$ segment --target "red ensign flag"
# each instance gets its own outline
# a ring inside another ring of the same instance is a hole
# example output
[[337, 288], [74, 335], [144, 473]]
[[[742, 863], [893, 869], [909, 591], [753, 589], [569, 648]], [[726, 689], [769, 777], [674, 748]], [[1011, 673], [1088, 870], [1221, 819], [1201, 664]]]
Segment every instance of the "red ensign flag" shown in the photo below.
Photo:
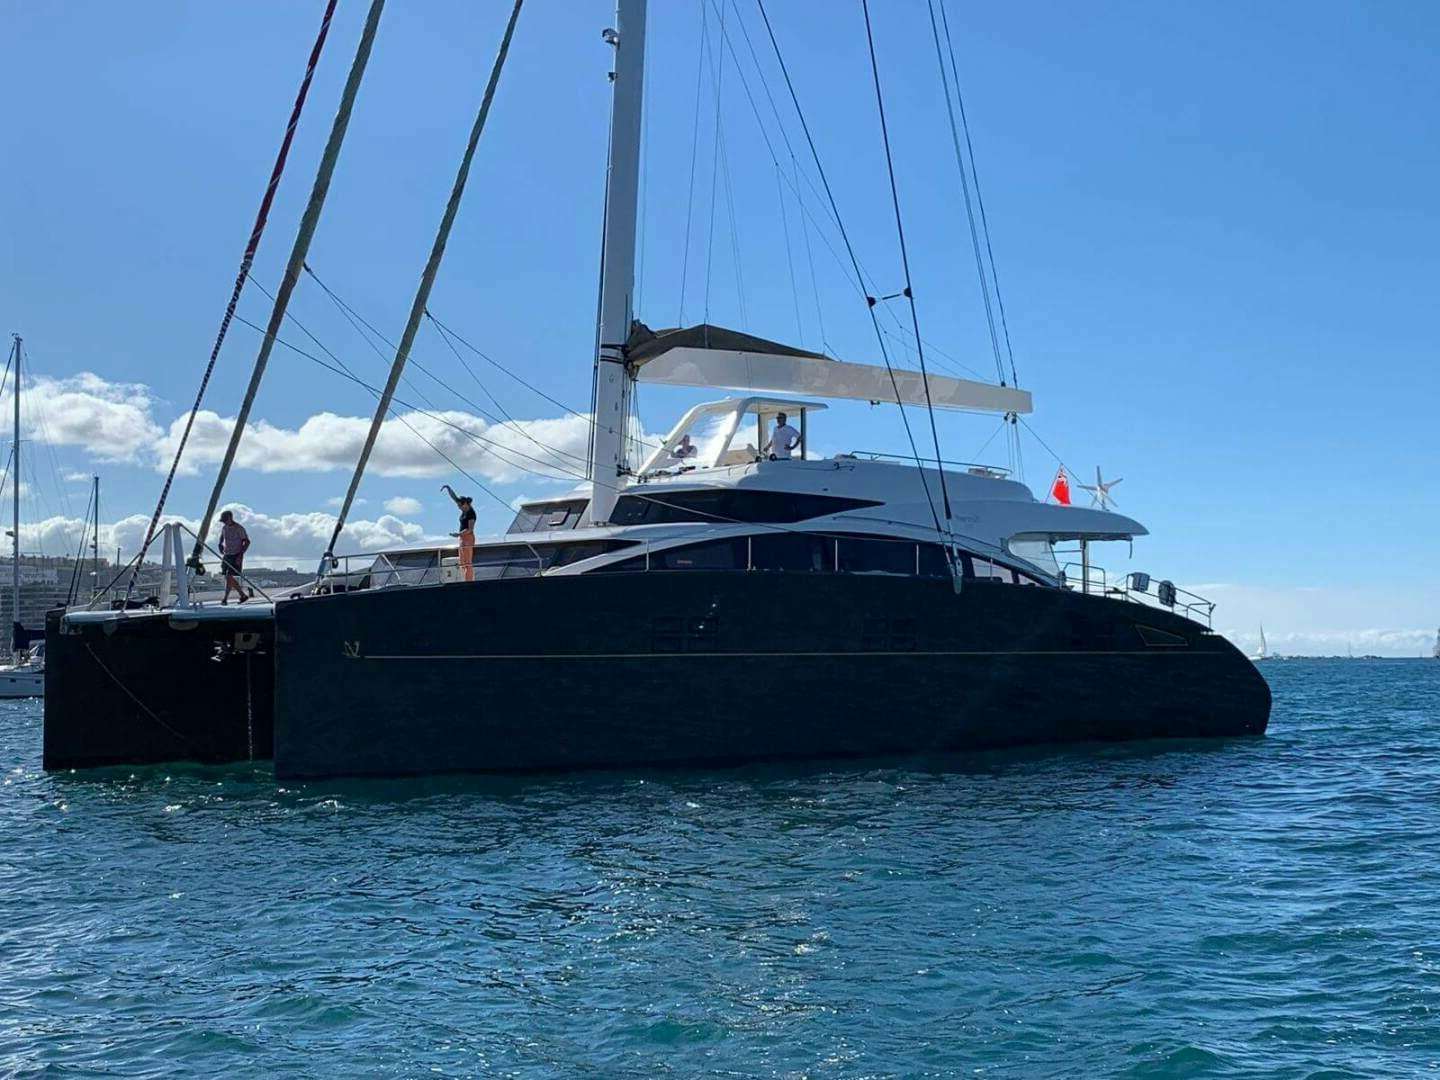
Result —
[[1063, 466], [1058, 472], [1052, 485], [1051, 496], [1058, 504], [1067, 506], [1071, 505], [1070, 490], [1067, 477]]

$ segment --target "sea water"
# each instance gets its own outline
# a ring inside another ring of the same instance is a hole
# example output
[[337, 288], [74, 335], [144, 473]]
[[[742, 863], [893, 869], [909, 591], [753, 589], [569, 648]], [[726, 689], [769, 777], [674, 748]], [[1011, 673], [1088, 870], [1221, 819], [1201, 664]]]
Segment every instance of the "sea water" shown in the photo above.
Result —
[[[277, 784], [267, 769], [174, 767], [47, 775], [40, 770], [40, 704], [0, 702], [0, 1073], [247, 1076], [860, 1076], [1411, 1077], [1440, 1068], [1440, 662], [1270, 662], [1276, 709], [1268, 737], [1224, 742], [1070, 747], [944, 759], [560, 776]], [[801, 698], [763, 707], [803, 711]]]

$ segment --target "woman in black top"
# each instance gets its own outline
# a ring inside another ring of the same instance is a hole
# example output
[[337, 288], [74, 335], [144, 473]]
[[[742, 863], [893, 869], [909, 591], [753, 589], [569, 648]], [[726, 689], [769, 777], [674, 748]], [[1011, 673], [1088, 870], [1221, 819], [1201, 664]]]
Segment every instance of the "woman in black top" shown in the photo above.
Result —
[[471, 497], [458, 495], [446, 484], [441, 486], [460, 510], [459, 531], [453, 535], [459, 538], [459, 564], [466, 581], [473, 581], [473, 552], [475, 540], [474, 527], [476, 516]]

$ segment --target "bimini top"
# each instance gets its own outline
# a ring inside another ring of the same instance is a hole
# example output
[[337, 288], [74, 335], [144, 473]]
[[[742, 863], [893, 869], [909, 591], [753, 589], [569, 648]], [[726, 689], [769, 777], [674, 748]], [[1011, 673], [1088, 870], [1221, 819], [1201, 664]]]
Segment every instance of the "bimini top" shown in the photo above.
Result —
[[709, 324], [653, 331], [636, 321], [626, 347], [626, 359], [637, 382], [800, 395], [924, 406], [928, 402], [938, 408], [1003, 413], [1029, 413], [1034, 410], [1030, 393], [1021, 389], [976, 381], [881, 366], [838, 361], [819, 354]]

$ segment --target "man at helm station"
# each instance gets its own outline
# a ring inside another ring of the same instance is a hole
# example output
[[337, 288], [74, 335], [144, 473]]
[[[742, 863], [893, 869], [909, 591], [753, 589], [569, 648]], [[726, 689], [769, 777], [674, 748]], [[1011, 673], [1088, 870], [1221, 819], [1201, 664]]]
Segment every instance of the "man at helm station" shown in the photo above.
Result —
[[782, 412], [777, 414], [775, 427], [765, 449], [771, 460], [791, 460], [792, 452], [800, 443], [800, 436], [797, 430], [788, 424], [787, 414]]

